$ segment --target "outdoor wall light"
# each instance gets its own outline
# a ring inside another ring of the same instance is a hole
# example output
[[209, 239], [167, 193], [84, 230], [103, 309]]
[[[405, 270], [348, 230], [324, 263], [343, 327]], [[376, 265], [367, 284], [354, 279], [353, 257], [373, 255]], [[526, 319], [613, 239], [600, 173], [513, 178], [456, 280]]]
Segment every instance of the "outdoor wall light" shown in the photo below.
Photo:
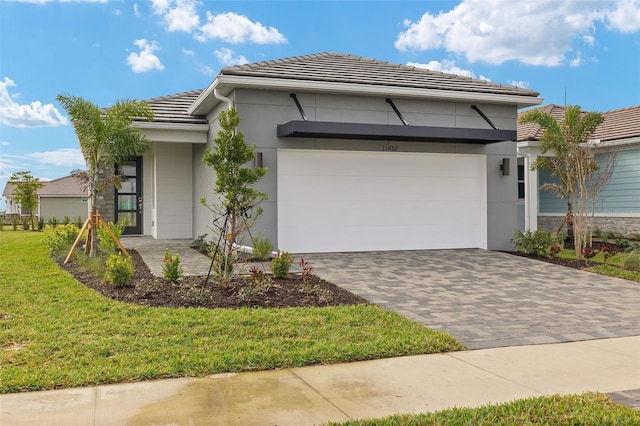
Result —
[[254, 168], [262, 168], [263, 166], [263, 157], [262, 152], [257, 152], [255, 153], [254, 162]]
[[510, 159], [508, 158], [503, 158], [501, 163], [500, 165], [500, 169], [502, 173], [503, 176], [508, 176], [510, 173]]

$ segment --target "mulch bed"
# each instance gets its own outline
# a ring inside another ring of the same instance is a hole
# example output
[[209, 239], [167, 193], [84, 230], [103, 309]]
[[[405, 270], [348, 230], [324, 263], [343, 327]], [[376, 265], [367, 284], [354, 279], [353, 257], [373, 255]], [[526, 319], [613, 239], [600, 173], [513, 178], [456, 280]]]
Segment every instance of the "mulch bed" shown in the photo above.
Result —
[[[104, 281], [74, 261], [64, 264], [63, 259], [55, 258], [60, 267], [73, 275], [77, 280], [107, 297], [115, 300], [149, 306], [177, 308], [181, 307], [222, 308], [260, 307], [269, 308], [298, 307], [315, 307], [369, 303], [366, 300], [316, 276], [312, 276], [307, 287], [317, 286], [315, 292], [303, 291], [303, 282], [299, 274], [291, 274], [285, 279], [271, 277], [271, 283], [267, 291], [254, 297], [251, 301], [243, 300], [238, 294], [241, 287], [246, 284], [242, 277], [233, 278], [228, 288], [220, 287], [212, 276], [206, 284], [205, 277], [193, 276], [185, 276], [177, 282], [173, 282], [155, 277], [135, 249], [130, 251], [135, 272], [133, 277], [126, 286], [118, 288]], [[326, 300], [330, 291], [330, 300]]]

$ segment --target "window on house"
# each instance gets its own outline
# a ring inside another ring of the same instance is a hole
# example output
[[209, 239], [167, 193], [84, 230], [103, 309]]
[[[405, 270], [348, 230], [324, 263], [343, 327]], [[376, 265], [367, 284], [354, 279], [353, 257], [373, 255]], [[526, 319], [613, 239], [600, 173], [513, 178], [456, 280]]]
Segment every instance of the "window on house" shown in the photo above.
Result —
[[524, 158], [520, 156], [517, 160], [517, 173], [518, 195], [518, 199], [525, 199], [525, 181]]

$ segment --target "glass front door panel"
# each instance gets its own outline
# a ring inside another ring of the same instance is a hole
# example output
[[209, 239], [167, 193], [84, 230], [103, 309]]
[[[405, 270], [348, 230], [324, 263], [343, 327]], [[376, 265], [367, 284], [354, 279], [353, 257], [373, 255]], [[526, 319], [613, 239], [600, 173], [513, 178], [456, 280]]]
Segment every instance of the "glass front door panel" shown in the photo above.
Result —
[[115, 198], [116, 212], [116, 220], [125, 222], [124, 234], [142, 234], [142, 210], [143, 206], [142, 202], [141, 181], [141, 170], [142, 162], [140, 157], [135, 160], [127, 161], [118, 167], [118, 174], [120, 177], [120, 187], [117, 189]]

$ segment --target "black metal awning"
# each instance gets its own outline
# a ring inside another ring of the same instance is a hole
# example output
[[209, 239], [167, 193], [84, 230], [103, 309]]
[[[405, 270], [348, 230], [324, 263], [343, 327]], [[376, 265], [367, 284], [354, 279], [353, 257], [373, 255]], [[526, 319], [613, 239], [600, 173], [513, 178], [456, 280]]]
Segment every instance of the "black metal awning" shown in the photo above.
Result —
[[505, 141], [515, 141], [517, 137], [517, 130], [486, 129], [401, 125], [354, 123], [307, 121], [295, 120], [277, 126], [277, 137], [346, 139], [427, 142], [461, 143], [486, 144]]

